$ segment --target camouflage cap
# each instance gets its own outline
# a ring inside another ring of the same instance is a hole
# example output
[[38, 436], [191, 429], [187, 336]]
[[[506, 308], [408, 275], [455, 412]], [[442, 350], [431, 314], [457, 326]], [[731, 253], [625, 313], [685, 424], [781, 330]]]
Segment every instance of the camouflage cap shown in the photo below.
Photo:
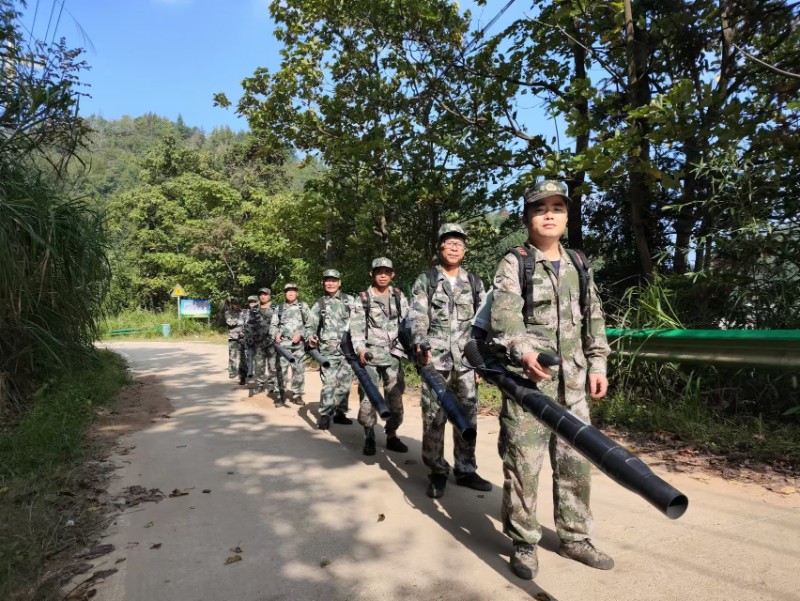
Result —
[[270, 288], [262, 287], [264, 288], [259, 289], [258, 293], [259, 295], [262, 294], [271, 295], [271, 291]]
[[254, 295], [250, 295], [247, 299], [247, 302], [259, 302], [259, 300], [258, 296]]
[[289, 282], [284, 285], [284, 291], [287, 291], [292, 289], [297, 290], [298, 288], [297, 284], [293, 282]]
[[328, 269], [324, 271], [322, 275], [323, 279], [326, 278], [330, 278], [341, 279], [340, 272], [334, 269]]
[[371, 266], [371, 270], [374, 270], [378, 268], [385, 267], [393, 270], [393, 264], [391, 260], [385, 257], [380, 257], [375, 259], [374, 259]]
[[439, 228], [438, 233], [438, 240], [440, 240], [447, 235], [451, 235], [460, 236], [466, 239], [467, 235], [463, 227], [456, 223], [445, 223]]
[[568, 204], [571, 200], [568, 194], [568, 186], [563, 182], [555, 180], [541, 180], [526, 189], [523, 195], [525, 205], [534, 204], [546, 198], [557, 196], [563, 197]]

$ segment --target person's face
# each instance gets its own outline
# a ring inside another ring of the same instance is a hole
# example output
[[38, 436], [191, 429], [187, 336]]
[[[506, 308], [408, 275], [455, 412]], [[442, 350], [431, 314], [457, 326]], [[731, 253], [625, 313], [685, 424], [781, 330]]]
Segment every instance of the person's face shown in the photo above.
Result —
[[374, 283], [379, 287], [383, 288], [390, 285], [394, 275], [394, 271], [390, 268], [386, 267], [378, 267], [373, 270], [372, 275]]
[[445, 266], [459, 266], [465, 255], [466, 249], [464, 239], [460, 236], [446, 236], [439, 245], [440, 255]]
[[297, 298], [298, 297], [298, 293], [296, 289], [292, 289], [285, 291], [285, 298], [288, 303], [290, 303], [294, 302]]
[[263, 293], [262, 292], [259, 296], [260, 304], [262, 305], [266, 305], [270, 300], [271, 296], [267, 294]]
[[231, 303], [231, 306], [234, 311], [242, 310], [241, 309], [241, 303]]
[[529, 238], [533, 241], [539, 239], [543, 240], [560, 239], [567, 227], [567, 204], [562, 196], [553, 196], [541, 200], [534, 205], [527, 208], [526, 215]]
[[248, 301], [248, 307], [252, 309], [253, 308], [259, 305], [258, 304], [256, 301]]
[[330, 295], [335, 295], [338, 291], [340, 289], [341, 283], [339, 279], [331, 277], [325, 277], [323, 280], [323, 287], [326, 293]]

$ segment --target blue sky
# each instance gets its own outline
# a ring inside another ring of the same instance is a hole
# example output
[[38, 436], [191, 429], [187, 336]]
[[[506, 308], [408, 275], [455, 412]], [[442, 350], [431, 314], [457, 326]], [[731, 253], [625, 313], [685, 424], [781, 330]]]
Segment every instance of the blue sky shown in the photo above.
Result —
[[[227, 125], [235, 129], [245, 129], [246, 123], [231, 111], [213, 107], [212, 97], [215, 92], [225, 92], [234, 103], [241, 93], [241, 81], [258, 67], [265, 67], [273, 71], [278, 68], [280, 47], [272, 35], [274, 27], [268, 12], [268, 0], [73, 0], [63, 0], [64, 8], [58, 23], [57, 34], [66, 38], [70, 46], [86, 48], [84, 59], [92, 68], [80, 76], [92, 98], [82, 100], [81, 113], [87, 115], [94, 113], [110, 119], [153, 112], [174, 120], [181, 114], [187, 125], [202, 127], [208, 132], [217, 126]], [[38, 38], [44, 38], [50, 24], [48, 39], [52, 37], [62, 0], [29, 0], [24, 22]], [[461, 2], [463, 8], [472, 8], [476, 23], [486, 23], [505, 5], [505, 1], [489, 0], [489, 7], [475, 7], [473, 2]], [[494, 34], [520, 15], [529, 2], [519, 1], [490, 29]]]

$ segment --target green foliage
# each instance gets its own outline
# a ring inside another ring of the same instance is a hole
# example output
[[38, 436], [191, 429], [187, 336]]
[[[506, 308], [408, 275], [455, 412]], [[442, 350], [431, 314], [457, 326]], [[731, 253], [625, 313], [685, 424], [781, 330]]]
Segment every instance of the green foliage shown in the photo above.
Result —
[[133, 329], [137, 331], [124, 335], [125, 339], [133, 338], [137, 339], [144, 338], [164, 339], [162, 325], [170, 325], [170, 338], [190, 337], [195, 338], [200, 337], [205, 340], [218, 338], [218, 331], [214, 324], [213, 315], [211, 326], [204, 319], [177, 319], [177, 309], [173, 306], [172, 310], [168, 309], [162, 312], [138, 310], [126, 310], [113, 315], [107, 315], [100, 325], [100, 335], [102, 339], [109, 340], [116, 337], [111, 332], [118, 330]]
[[79, 93], [77, 74], [83, 64], [76, 62], [80, 51], [67, 49], [62, 43], [53, 45], [25, 38], [12, 3], [1, 1], [0, 44], [4, 49], [0, 91], [0, 126], [4, 133], [0, 140], [0, 418], [11, 408], [19, 410], [32, 389], [50, 375], [55, 367], [78, 363], [87, 356], [97, 335], [96, 318], [110, 278], [101, 216], [84, 199], [74, 194], [69, 168], [85, 139], [86, 125], [76, 114]]
[[[109, 402], [129, 379], [121, 356], [109, 351], [97, 351], [82, 369], [70, 372], [57, 372], [52, 384], [36, 395], [32, 407], [19, 422], [0, 427], [0, 574], [0, 598], [9, 600], [60, 599], [58, 579], [50, 580], [45, 575], [45, 559], [52, 553], [79, 543], [96, 515], [87, 511], [87, 501], [78, 494], [73, 496], [85, 475], [79, 467], [85, 456], [84, 436], [97, 407]], [[67, 527], [66, 521], [72, 519], [75, 526]]]

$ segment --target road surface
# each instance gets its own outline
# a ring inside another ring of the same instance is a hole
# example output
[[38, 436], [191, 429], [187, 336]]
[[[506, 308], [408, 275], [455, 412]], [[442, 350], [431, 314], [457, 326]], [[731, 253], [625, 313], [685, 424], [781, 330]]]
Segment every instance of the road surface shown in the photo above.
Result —
[[[120, 440], [129, 453], [113, 458], [123, 466], [110, 485], [113, 494], [135, 484], [164, 491], [189, 490], [187, 495], [139, 505], [120, 516], [101, 542], [114, 544], [116, 552], [98, 560], [97, 569], [116, 567], [119, 571], [98, 584], [97, 600], [163, 601], [371, 600], [398, 599], [481, 601], [532, 599], [616, 601], [720, 600], [800, 601], [800, 495], [781, 496], [761, 488], [704, 475], [657, 473], [689, 496], [690, 508], [680, 520], [670, 521], [644, 501], [595, 471], [593, 482], [594, 542], [615, 557], [615, 570], [597, 571], [557, 555], [557, 540], [553, 529], [549, 466], [543, 475], [539, 514], [547, 530], [539, 548], [540, 574], [534, 582], [519, 581], [510, 571], [507, 558], [512, 546], [499, 525], [502, 472], [496, 448], [497, 418], [479, 418], [478, 471], [495, 485], [491, 493], [480, 493], [449, 483], [444, 497], [434, 502], [425, 495], [427, 471], [420, 458], [421, 418], [416, 395], [409, 395], [401, 437], [411, 447], [408, 455], [387, 452], [379, 433], [377, 456], [368, 459], [361, 454], [363, 431], [356, 423], [323, 432], [315, 429], [319, 381], [316, 371], [306, 372], [308, 406], [277, 409], [263, 394], [251, 398], [227, 376], [225, 345], [157, 342], [112, 343], [110, 347], [127, 357], [136, 377], [158, 376], [174, 408], [170, 417]], [[355, 392], [351, 397], [351, 418], [356, 414]], [[242, 561], [225, 563], [237, 554]]]

